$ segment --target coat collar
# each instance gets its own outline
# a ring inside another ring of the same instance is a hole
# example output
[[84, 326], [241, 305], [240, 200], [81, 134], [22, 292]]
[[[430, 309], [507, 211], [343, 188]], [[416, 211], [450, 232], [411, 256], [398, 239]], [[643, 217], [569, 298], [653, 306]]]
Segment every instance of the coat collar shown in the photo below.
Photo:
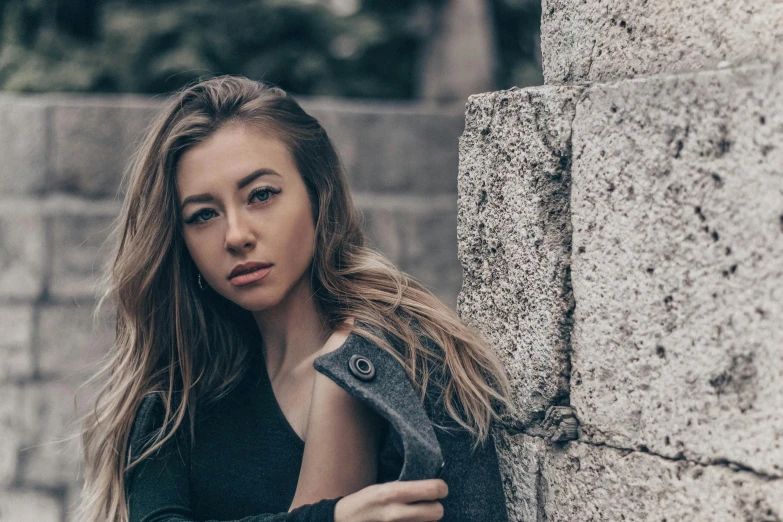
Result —
[[314, 359], [313, 365], [316, 370], [330, 378], [349, 393], [363, 401], [389, 422], [401, 439], [404, 462], [399, 480], [418, 480], [438, 477], [444, 465], [442, 453], [431, 422], [415, 388], [402, 365], [388, 352], [376, 344], [351, 331], [341, 347]]

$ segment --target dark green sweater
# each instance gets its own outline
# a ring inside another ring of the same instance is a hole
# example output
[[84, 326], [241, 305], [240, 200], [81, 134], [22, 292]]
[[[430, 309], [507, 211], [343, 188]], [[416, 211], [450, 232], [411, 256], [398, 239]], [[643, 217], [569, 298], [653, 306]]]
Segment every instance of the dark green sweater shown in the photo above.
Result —
[[[192, 452], [187, 441], [187, 422], [181, 425], [176, 437], [172, 438], [155, 454], [145, 459], [127, 475], [126, 484], [131, 522], [147, 522], [207, 520], [254, 522], [316, 522], [333, 521], [335, 504], [341, 497], [325, 500], [287, 512], [295, 494], [303, 455], [304, 443], [288, 422], [275, 399], [263, 360], [257, 357], [244, 379], [226, 396], [197, 414], [195, 442]], [[134, 427], [146, 434], [163, 423], [163, 403], [158, 399], [150, 403], [154, 396], [149, 395], [138, 409], [153, 408], [152, 415], [137, 415]], [[137, 426], [141, 417], [148, 426]], [[390, 479], [396, 478], [395, 471], [390, 471]]]

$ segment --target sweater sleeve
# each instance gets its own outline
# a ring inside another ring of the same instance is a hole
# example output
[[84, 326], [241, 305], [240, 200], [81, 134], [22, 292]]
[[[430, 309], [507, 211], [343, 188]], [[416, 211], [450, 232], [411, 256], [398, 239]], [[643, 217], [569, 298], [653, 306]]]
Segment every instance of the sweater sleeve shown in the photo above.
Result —
[[[185, 442], [185, 437], [178, 433], [163, 444], [159, 449], [142, 460], [125, 474], [125, 489], [130, 522], [196, 522], [190, 500], [188, 451]], [[334, 511], [336, 503], [343, 497], [339, 497], [301, 506], [289, 512], [255, 514], [241, 519], [221, 522], [334, 522]], [[135, 417], [129, 443], [133, 455], [139, 455], [147, 448], [143, 445], [163, 424], [163, 406], [157, 395], [148, 395], [142, 400]]]

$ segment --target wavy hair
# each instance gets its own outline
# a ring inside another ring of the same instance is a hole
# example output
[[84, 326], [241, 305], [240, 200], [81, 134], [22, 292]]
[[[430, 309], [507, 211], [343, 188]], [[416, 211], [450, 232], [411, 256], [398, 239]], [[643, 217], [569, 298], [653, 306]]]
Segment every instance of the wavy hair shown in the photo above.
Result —
[[[487, 440], [493, 420], [501, 421], [500, 407], [513, 409], [509, 382], [501, 364], [478, 331], [463, 324], [457, 315], [414, 278], [403, 272], [379, 252], [365, 245], [360, 212], [355, 208], [338, 153], [318, 120], [305, 112], [293, 98], [277, 86], [236, 76], [221, 76], [197, 82], [174, 93], [153, 120], [127, 168], [121, 185], [126, 197], [111, 236], [114, 251], [104, 271], [104, 292], [95, 311], [111, 303], [116, 313], [116, 341], [97, 372], [81, 386], [101, 382], [92, 410], [81, 420], [80, 434], [84, 452], [84, 484], [75, 519], [87, 522], [128, 521], [123, 476], [137, 463], [171, 438], [187, 417], [192, 441], [196, 403], [210, 403], [226, 395], [241, 378], [249, 362], [250, 348], [261, 339], [251, 313], [210, 290], [203, 292], [196, 287], [197, 270], [186, 248], [180, 227], [175, 180], [177, 162], [183, 153], [227, 124], [243, 124], [281, 140], [291, 154], [307, 188], [315, 224], [315, 250], [310, 277], [317, 307], [328, 327], [335, 328], [350, 317], [356, 318], [354, 331], [392, 354], [406, 369], [425, 401], [430, 376], [442, 376], [435, 381], [447, 415], [476, 437], [474, 448]], [[165, 405], [164, 421], [153, 442], [138, 458], [131, 462], [129, 442], [135, 414], [145, 394], [160, 393]]]

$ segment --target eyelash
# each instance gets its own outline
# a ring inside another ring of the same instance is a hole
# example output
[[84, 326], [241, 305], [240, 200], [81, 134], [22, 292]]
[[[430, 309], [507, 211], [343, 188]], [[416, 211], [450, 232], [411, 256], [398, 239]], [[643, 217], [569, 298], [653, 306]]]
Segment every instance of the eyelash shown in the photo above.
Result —
[[[264, 200], [259, 200], [258, 203], [265, 204], [270, 200], [272, 195], [280, 194], [281, 189], [276, 189], [272, 187], [260, 187], [253, 190], [248, 197], [248, 203], [252, 203], [253, 198], [260, 193], [266, 193], [270, 195]], [[198, 211], [185, 221], [186, 224], [201, 224], [206, 223], [207, 220], [200, 221], [199, 218], [203, 218], [203, 214], [206, 212], [216, 213], [213, 209], [205, 208]]]

